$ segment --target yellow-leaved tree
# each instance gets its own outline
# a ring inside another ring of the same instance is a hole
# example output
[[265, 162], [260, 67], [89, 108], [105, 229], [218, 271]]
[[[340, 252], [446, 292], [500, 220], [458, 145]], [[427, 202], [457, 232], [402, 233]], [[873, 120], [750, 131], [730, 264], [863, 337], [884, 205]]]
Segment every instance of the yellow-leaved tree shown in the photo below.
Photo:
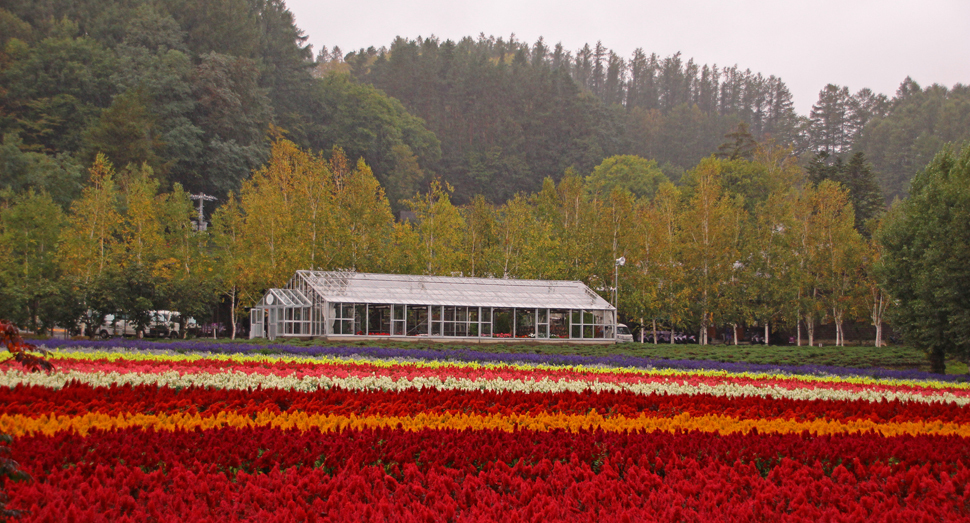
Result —
[[80, 299], [85, 323], [91, 328], [102, 325], [107, 314], [113, 312], [107, 281], [107, 273], [114, 263], [112, 259], [123, 220], [118, 208], [120, 197], [113, 167], [104, 155], [98, 154], [89, 172], [89, 184], [82, 190], [81, 197], [71, 205], [67, 226], [62, 232], [59, 253], [64, 277], [68, 279], [71, 293]]
[[393, 221], [390, 204], [383, 189], [370, 168], [363, 160], [359, 159], [354, 170], [341, 177], [341, 182], [337, 187], [335, 198], [332, 251], [335, 255], [334, 266], [365, 272], [379, 272], [387, 268], [385, 249], [389, 242]]
[[417, 195], [404, 203], [417, 216], [416, 231], [419, 239], [420, 247], [416, 254], [426, 275], [457, 275], [461, 270], [463, 263], [462, 239], [464, 226], [464, 219], [456, 207], [451, 203], [450, 196], [454, 189], [448, 184], [436, 180], [431, 183], [429, 191], [423, 195]]
[[260, 294], [265, 288], [282, 286], [297, 269], [330, 269], [334, 254], [332, 250], [333, 178], [326, 160], [303, 151], [290, 141], [279, 139], [273, 143], [269, 162], [242, 185], [239, 203], [244, 221], [242, 225], [242, 238], [248, 275], [245, 281], [253, 288], [246, 291]]
[[122, 224], [122, 217], [118, 209], [120, 196], [113, 167], [104, 155], [98, 154], [89, 172], [89, 183], [82, 191], [81, 197], [71, 205], [69, 223], [62, 236], [61, 258], [65, 275], [74, 279], [81, 285], [86, 285], [102, 274], [110, 263], [110, 256], [117, 240], [117, 234]]
[[855, 213], [847, 190], [836, 182], [825, 180], [816, 189], [814, 203], [814, 212], [812, 216], [811, 239], [814, 249], [814, 267], [821, 292], [821, 301], [836, 327], [836, 345], [844, 345], [844, 325], [847, 315], [851, 314], [859, 289], [861, 262], [864, 248], [862, 238], [855, 228]]
[[740, 259], [740, 233], [745, 214], [740, 203], [724, 194], [720, 181], [720, 165], [713, 157], [702, 161], [694, 171], [689, 174], [692, 192], [685, 208], [680, 214], [680, 221], [682, 262], [687, 268], [686, 279], [692, 295], [699, 324], [699, 344], [708, 344], [708, 326], [713, 325], [720, 308], [723, 307], [722, 298], [730, 283], [737, 263]]
[[215, 247], [215, 256], [213, 261], [214, 271], [220, 290], [229, 297], [233, 319], [230, 337], [234, 340], [237, 334], [236, 321], [244, 317], [247, 305], [257, 302], [261, 298], [257, 294], [260, 290], [256, 285], [256, 277], [251, 268], [247, 254], [248, 245], [244, 236], [245, 226], [245, 219], [239, 204], [234, 194], [230, 193], [226, 202], [217, 208], [212, 217], [212, 240]]

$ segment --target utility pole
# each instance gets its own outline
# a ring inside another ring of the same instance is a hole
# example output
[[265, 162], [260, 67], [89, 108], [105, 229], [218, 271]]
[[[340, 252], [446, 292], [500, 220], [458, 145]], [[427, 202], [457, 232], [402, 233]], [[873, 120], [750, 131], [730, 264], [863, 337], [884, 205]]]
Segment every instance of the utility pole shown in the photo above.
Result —
[[218, 199], [213, 196], [207, 195], [201, 192], [198, 195], [194, 194], [190, 195], [190, 199], [198, 201], [198, 215], [196, 220], [194, 220], [194, 230], [202, 232], [207, 230], [207, 223], [204, 218], [203, 205], [205, 201], [215, 201]]

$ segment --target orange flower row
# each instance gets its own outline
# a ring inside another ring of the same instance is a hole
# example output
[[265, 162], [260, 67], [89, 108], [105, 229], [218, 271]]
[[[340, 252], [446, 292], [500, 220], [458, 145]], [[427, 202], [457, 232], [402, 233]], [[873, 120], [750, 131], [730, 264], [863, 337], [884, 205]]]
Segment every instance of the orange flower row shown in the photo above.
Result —
[[614, 416], [605, 417], [594, 411], [588, 414], [543, 413], [535, 414], [488, 414], [421, 413], [411, 416], [371, 416], [310, 414], [303, 412], [275, 412], [266, 410], [256, 413], [243, 415], [226, 410], [211, 416], [188, 413], [154, 414], [127, 413], [117, 415], [90, 413], [76, 416], [64, 415], [48, 415], [35, 418], [23, 415], [0, 415], [0, 433], [7, 433], [17, 437], [36, 434], [51, 435], [63, 431], [72, 431], [82, 436], [93, 430], [141, 428], [163, 431], [227, 428], [269, 427], [283, 429], [331, 431], [389, 428], [413, 431], [426, 429], [491, 430], [511, 431], [519, 429], [542, 431], [561, 429], [572, 431], [601, 429], [608, 432], [699, 431], [724, 435], [737, 433], [746, 434], [756, 430], [760, 433], [832, 435], [872, 432], [883, 436], [950, 435], [970, 438], [970, 425], [935, 421], [877, 422], [869, 420], [831, 420], [749, 419], [716, 415], [692, 416], [686, 413], [669, 418]]

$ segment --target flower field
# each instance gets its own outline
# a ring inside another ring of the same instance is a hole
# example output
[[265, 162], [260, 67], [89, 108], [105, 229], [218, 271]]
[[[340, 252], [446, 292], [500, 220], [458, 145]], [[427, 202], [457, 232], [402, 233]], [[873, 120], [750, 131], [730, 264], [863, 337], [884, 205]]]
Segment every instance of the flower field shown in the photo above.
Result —
[[290, 354], [266, 355], [249, 346], [130, 345], [125, 351], [102, 345], [66, 344], [53, 353], [53, 373], [26, 373], [10, 367], [0, 372], [0, 432], [13, 435], [12, 456], [35, 480], [4, 484], [11, 508], [27, 510], [24, 521], [346, 520], [491, 521], [550, 520], [631, 521], [970, 521], [970, 385], [956, 381], [885, 371], [876, 377], [850, 369], [770, 369], [713, 364], [663, 365], [648, 360], [546, 359], [501, 355], [353, 348], [283, 349]]

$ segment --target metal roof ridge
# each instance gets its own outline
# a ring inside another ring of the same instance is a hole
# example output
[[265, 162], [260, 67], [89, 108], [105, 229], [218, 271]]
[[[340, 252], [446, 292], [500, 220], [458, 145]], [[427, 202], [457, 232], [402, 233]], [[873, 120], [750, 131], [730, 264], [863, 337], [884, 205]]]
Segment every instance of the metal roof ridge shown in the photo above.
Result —
[[306, 273], [314, 276], [335, 275], [355, 277], [360, 276], [366, 277], [370, 276], [385, 277], [389, 277], [394, 279], [417, 278], [440, 278], [452, 280], [476, 280], [488, 282], [533, 282], [556, 283], [575, 283], [586, 285], [585, 283], [579, 280], [557, 280], [526, 278], [504, 278], [473, 276], [455, 276], [433, 275], [400, 274], [388, 273], [372, 273], [352, 271], [343, 271], [339, 270], [331, 271], [304, 269], [296, 270], [297, 273]]

